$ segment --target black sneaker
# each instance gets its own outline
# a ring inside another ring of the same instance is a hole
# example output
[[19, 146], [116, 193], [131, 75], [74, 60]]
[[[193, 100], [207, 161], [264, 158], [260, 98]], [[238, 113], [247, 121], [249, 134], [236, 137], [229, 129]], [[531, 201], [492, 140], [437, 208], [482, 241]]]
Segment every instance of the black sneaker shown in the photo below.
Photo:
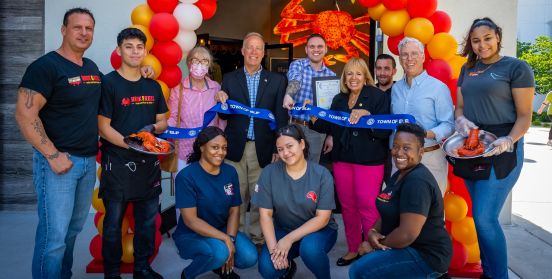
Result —
[[136, 269], [133, 273], [133, 278], [136, 279], [163, 279], [163, 278], [160, 274], [156, 272], [150, 267], [146, 268], [147, 269], [136, 271]]
[[285, 274], [278, 279], [292, 279], [295, 274], [297, 270], [297, 266], [295, 262], [292, 259], [290, 262], [290, 265], [287, 270]]
[[447, 271], [446, 273], [445, 273], [438, 278], [439, 279], [451, 279], [451, 278], [448, 273]]

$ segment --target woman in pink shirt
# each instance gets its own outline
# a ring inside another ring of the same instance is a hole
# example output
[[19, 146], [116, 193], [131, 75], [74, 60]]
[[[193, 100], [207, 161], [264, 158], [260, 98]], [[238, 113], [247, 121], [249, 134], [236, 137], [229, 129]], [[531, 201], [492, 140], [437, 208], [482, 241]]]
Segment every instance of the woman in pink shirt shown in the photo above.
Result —
[[[187, 64], [190, 74], [182, 80], [180, 84], [172, 89], [169, 97], [168, 104], [170, 111], [170, 117], [168, 120], [168, 126], [177, 127], [178, 109], [178, 105], [181, 101], [180, 124], [180, 128], [195, 128], [203, 125], [204, 113], [216, 104], [214, 96], [221, 88], [217, 82], [210, 79], [207, 75], [210, 66], [212, 65], [213, 57], [207, 48], [201, 46], [197, 46], [190, 51], [187, 57]], [[178, 145], [178, 171], [185, 167], [188, 155], [192, 153], [194, 138], [189, 139], [180, 139]], [[226, 122], [216, 117], [209, 125], [216, 126], [224, 130]], [[182, 99], [179, 101], [179, 92], [181, 86], [182, 88]]]

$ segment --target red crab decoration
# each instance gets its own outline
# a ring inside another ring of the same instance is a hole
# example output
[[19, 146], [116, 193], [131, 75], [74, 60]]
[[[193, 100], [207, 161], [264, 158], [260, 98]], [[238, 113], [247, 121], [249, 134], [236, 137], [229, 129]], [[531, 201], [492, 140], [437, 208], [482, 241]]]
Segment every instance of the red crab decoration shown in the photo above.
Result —
[[[337, 10], [331, 10], [323, 11], [317, 14], [308, 14], [305, 9], [301, 4], [302, 0], [292, 0], [285, 6], [280, 15], [282, 19], [273, 29], [274, 35], [280, 35], [280, 43], [293, 43], [294, 47], [305, 44], [309, 34], [294, 39], [290, 39], [291, 34], [308, 31], [322, 35], [325, 39], [329, 48], [334, 50], [343, 47], [348, 54], [334, 54], [325, 56], [324, 61], [326, 65], [332, 65], [336, 64], [336, 60], [345, 63], [353, 57], [359, 57], [359, 50], [366, 55], [370, 54], [368, 44], [370, 40], [369, 35], [356, 29], [357, 25], [369, 24], [370, 19], [367, 14], [353, 19], [349, 13], [340, 10], [336, 2]], [[297, 24], [304, 21], [305, 23]]]

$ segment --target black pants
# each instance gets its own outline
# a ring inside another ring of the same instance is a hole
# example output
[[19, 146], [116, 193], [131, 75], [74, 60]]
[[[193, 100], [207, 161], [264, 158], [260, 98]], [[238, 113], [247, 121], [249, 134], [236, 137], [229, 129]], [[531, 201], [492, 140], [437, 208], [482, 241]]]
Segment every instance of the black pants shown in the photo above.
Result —
[[[152, 199], [132, 202], [134, 207], [135, 230], [133, 243], [134, 251], [134, 270], [141, 270], [146, 269], [149, 265], [148, 259], [153, 255], [155, 246], [155, 236], [156, 230], [155, 221], [159, 206], [159, 196]], [[114, 201], [103, 199], [106, 212], [103, 223], [102, 252], [104, 267], [104, 276], [115, 276], [120, 275], [120, 268], [122, 252], [121, 228], [126, 209], [129, 202], [123, 201]]]

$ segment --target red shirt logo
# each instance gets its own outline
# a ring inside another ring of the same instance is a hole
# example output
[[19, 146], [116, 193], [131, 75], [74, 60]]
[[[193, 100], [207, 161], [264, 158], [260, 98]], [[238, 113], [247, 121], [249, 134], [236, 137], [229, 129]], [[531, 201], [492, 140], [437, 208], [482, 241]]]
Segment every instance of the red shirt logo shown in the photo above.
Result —
[[316, 192], [312, 191], [310, 191], [306, 194], [306, 198], [308, 199], [312, 199], [311, 200], [316, 203], [317, 201], [317, 196]]
[[379, 194], [377, 198], [378, 200], [383, 202], [387, 202], [391, 199], [392, 195], [392, 191], [388, 192], [390, 193], [383, 192]]
[[129, 106], [130, 104], [131, 103], [129, 98], [123, 98], [121, 102], [121, 105], [124, 106]]

